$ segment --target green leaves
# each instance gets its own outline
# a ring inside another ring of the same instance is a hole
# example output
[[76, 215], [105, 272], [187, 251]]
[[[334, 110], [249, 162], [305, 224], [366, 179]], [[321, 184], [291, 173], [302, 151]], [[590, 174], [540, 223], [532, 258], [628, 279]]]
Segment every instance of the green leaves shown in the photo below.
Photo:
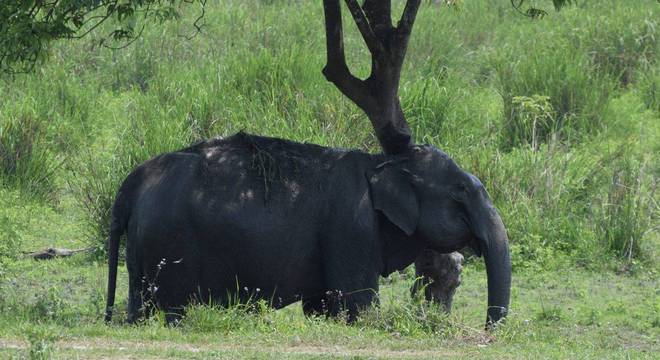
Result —
[[[135, 31], [137, 23], [155, 20], [159, 23], [180, 17], [178, 9], [182, 4], [190, 5], [199, 2], [202, 7], [206, 0], [63, 0], [59, 1], [27, 0], [3, 0], [0, 4], [0, 72], [16, 73], [30, 71], [38, 63], [44, 59], [50, 42], [55, 40], [80, 38], [96, 30], [100, 33], [99, 45], [104, 46], [108, 43], [116, 43], [129, 42], [138, 36], [140, 32]], [[111, 21], [113, 29], [109, 31], [101, 25]]]
[[[535, 6], [531, 6], [524, 10], [523, 9], [528, 1], [526, 0], [511, 0], [512, 6], [519, 12], [524, 15], [534, 19], [541, 18], [545, 17], [548, 13], [544, 10], [536, 7]], [[552, 0], [553, 5], [556, 11], [565, 6], [575, 2], [574, 0]]]

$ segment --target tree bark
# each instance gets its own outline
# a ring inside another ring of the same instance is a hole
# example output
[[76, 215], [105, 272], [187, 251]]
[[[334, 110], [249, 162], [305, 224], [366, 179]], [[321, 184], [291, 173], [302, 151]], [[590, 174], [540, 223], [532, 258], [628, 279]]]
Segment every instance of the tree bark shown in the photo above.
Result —
[[399, 101], [398, 92], [401, 71], [414, 21], [420, 4], [420, 0], [408, 0], [401, 18], [396, 27], [391, 24], [391, 0], [366, 0], [362, 7], [356, 0], [344, 0], [371, 54], [372, 60], [371, 74], [366, 80], [359, 79], [352, 75], [346, 63], [343, 44], [343, 33], [341, 17], [341, 6], [339, 0], [324, 0], [324, 10], [326, 31], [327, 63], [323, 71], [327, 80], [331, 82], [346, 96], [362, 109], [370, 120], [383, 151], [389, 154], [405, 153], [413, 144], [412, 135]]

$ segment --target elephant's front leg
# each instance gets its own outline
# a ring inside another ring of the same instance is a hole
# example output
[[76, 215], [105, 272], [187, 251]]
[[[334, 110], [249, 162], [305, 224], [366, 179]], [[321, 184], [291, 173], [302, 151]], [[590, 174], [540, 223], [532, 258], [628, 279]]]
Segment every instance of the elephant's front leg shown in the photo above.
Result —
[[[329, 223], [324, 237], [321, 242], [323, 265], [324, 290], [328, 308], [327, 313], [329, 317], [346, 316], [348, 322], [352, 322], [357, 319], [359, 312], [369, 307], [377, 301], [377, 297], [382, 261], [376, 232], [372, 227], [377, 221], [372, 211], [369, 207], [362, 214], [358, 210], [347, 212], [351, 217], [338, 216], [332, 219], [335, 224]], [[346, 209], [352, 208], [348, 205]]]
[[443, 306], [446, 311], [450, 313], [455, 292], [461, 281], [461, 277], [463, 256], [457, 252], [446, 254], [439, 253], [429, 249], [425, 249], [415, 261], [416, 274], [417, 278], [411, 290], [413, 296], [423, 288], [425, 300], [435, 302]]
[[363, 311], [378, 301], [377, 292], [377, 283], [371, 286], [367, 286], [360, 289], [345, 290], [337, 289], [326, 291], [326, 297], [328, 305], [327, 315], [333, 317], [345, 316], [347, 321], [350, 323], [354, 322], [357, 318], [360, 312]]
[[303, 298], [302, 301], [303, 311], [306, 316], [315, 316], [327, 314], [328, 309], [327, 302], [325, 295], [319, 295]]
[[369, 266], [369, 261], [359, 262], [339, 262], [326, 267], [326, 284], [325, 299], [327, 302], [327, 314], [334, 317], [341, 316], [347, 316], [347, 320], [351, 322], [355, 321], [360, 311], [364, 310], [377, 301], [378, 285], [378, 281], [379, 275], [373, 266]]

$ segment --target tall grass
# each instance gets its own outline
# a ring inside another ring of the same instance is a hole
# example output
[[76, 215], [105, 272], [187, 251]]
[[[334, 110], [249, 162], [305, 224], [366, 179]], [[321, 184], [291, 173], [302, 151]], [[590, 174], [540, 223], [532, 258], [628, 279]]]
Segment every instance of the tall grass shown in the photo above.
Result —
[[557, 34], [542, 34], [543, 29], [538, 29], [539, 33], [532, 34], [531, 39], [521, 35], [521, 39], [529, 39], [516, 43], [508, 43], [501, 49], [496, 50], [491, 61], [498, 80], [499, 90], [503, 100], [503, 114], [505, 121], [502, 131], [504, 149], [508, 149], [519, 143], [527, 143], [528, 139], [515, 138], [521, 135], [517, 129], [521, 120], [518, 109], [520, 104], [513, 100], [522, 97], [532, 98], [536, 96], [546, 97], [552, 109], [552, 116], [546, 120], [546, 128], [560, 131], [567, 137], [585, 137], [601, 129], [602, 123], [602, 113], [613, 90], [612, 81], [607, 77], [598, 75], [592, 68], [585, 54], [576, 50], [564, 39], [556, 39]]
[[635, 159], [621, 158], [612, 165], [612, 173], [606, 200], [602, 205], [603, 209], [601, 220], [599, 224], [605, 245], [617, 255], [630, 261], [644, 255], [640, 245], [648, 231], [653, 231], [654, 222], [658, 221], [658, 205], [655, 201], [657, 186], [657, 178], [653, 177], [647, 183], [647, 171], [651, 170], [646, 162], [641, 163]]
[[20, 233], [24, 226], [16, 221], [16, 214], [13, 208], [16, 204], [20, 202], [16, 193], [4, 189], [0, 189], [0, 215], [0, 279], [3, 278], [10, 264], [19, 257], [21, 248], [23, 244], [23, 240]]
[[[421, 8], [402, 77], [400, 97], [417, 140], [438, 145], [483, 180], [496, 203], [509, 230], [516, 267], [539, 267], [567, 261], [594, 266], [614, 258], [643, 258], [644, 244], [650, 242], [655, 215], [653, 200], [658, 164], [651, 155], [657, 150], [658, 80], [655, 1], [645, 0], [636, 3], [605, 0], [583, 3], [534, 21], [521, 16], [508, 5], [481, 0], [461, 3], [456, 7], [426, 5]], [[207, 4], [205, 30], [191, 40], [185, 40], [198, 13], [192, 7], [180, 22], [147, 28], [136, 45], [119, 51], [93, 47], [96, 37], [54, 45], [52, 59], [38, 73], [0, 82], [0, 118], [2, 158], [0, 172], [3, 185], [39, 193], [74, 196], [86, 216], [89, 242], [103, 252], [111, 206], [120, 183], [136, 165], [160, 153], [182, 148], [197, 140], [243, 131], [333, 146], [379, 151], [366, 116], [321, 76], [325, 59], [321, 2], [231, 1]], [[367, 76], [370, 64], [362, 39], [354, 27], [346, 25], [346, 56], [356, 76]], [[57, 167], [66, 158], [64, 171]], [[394, 2], [399, 10], [404, 2]]]
[[15, 117], [0, 117], [0, 183], [24, 189], [27, 193], [45, 197], [54, 194], [54, 174], [62, 162], [51, 151], [45, 137], [45, 121], [36, 119], [32, 113], [23, 113]]

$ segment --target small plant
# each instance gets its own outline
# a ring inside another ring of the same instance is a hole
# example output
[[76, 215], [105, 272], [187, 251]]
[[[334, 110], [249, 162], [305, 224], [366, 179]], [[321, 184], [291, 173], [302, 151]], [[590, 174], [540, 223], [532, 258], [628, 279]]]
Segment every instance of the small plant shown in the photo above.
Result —
[[34, 301], [30, 309], [30, 317], [36, 320], [55, 320], [61, 317], [66, 305], [64, 300], [61, 296], [59, 290], [55, 289], [44, 290], [34, 294]]
[[26, 332], [26, 338], [29, 343], [28, 358], [31, 360], [47, 360], [52, 358], [53, 344], [57, 338], [57, 335], [50, 331], [48, 328], [37, 327]]
[[563, 312], [560, 306], [554, 304], [546, 307], [542, 300], [541, 302], [541, 308], [539, 312], [538, 312], [536, 316], [538, 321], [558, 321], [562, 320], [563, 316]]
[[600, 326], [601, 324], [602, 314], [600, 310], [591, 308], [584, 315], [585, 319], [581, 322], [581, 324], [591, 326]]
[[545, 142], [550, 135], [556, 132], [561, 125], [556, 117], [549, 97], [534, 94], [530, 97], [526, 96], [516, 96], [512, 98], [511, 113], [507, 118], [502, 135], [506, 147], [529, 146], [535, 151], [539, 149], [539, 144]]
[[186, 307], [186, 315], [181, 324], [184, 330], [195, 332], [210, 332], [231, 333], [257, 329], [257, 330], [267, 332], [272, 330], [274, 313], [275, 311], [264, 298], [259, 300], [249, 300], [245, 302], [233, 302], [227, 306], [220, 306], [216, 304], [205, 305], [197, 304]]

